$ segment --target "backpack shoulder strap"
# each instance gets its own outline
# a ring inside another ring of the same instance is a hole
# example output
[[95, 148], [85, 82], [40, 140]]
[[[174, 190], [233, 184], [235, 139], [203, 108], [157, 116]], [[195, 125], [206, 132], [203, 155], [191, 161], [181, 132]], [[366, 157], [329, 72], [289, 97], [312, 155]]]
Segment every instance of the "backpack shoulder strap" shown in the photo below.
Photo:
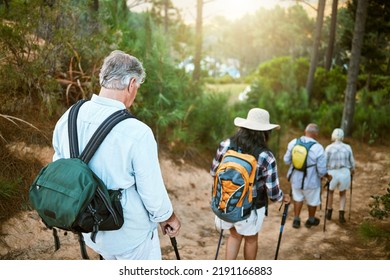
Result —
[[314, 141], [303, 142], [301, 138], [300, 137], [296, 139], [296, 141], [295, 145], [301, 145], [303, 146], [308, 150], [315, 144], [318, 142]]
[[88, 100], [82, 99], [72, 106], [69, 113], [68, 122], [68, 135], [69, 140], [70, 156], [71, 158], [75, 158], [79, 156], [78, 138], [77, 131], [77, 117], [80, 107]]
[[303, 145], [304, 143], [301, 138], [302, 137], [300, 137], [296, 138], [295, 146], [296, 145]]
[[318, 142], [312, 141], [311, 141], [307, 143], [307, 149], [309, 150], [313, 145], [317, 143]]
[[128, 118], [135, 118], [127, 109], [123, 109], [115, 112], [112, 114], [105, 120], [103, 122], [94, 133], [83, 151], [79, 157], [82, 161], [83, 160], [87, 165], [98, 148], [105, 138], [115, 125], [124, 120]]

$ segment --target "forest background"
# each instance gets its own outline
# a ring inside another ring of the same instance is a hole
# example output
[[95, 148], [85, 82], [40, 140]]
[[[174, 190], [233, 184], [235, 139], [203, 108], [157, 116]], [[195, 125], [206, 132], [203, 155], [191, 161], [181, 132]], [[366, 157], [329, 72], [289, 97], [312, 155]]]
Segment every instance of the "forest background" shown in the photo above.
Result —
[[[193, 0], [195, 23], [190, 25], [182, 18], [181, 11], [169, 0], [110, 1], [106, 0], [0, 0], [0, 220], [6, 220], [19, 211], [29, 209], [28, 189], [32, 179], [42, 166], [38, 161], [18, 159], [6, 148], [9, 143], [21, 141], [30, 144], [51, 145], [51, 136], [55, 123], [63, 112], [78, 100], [99, 92], [98, 74], [103, 58], [113, 49], [120, 49], [141, 59], [146, 69], [147, 77], [131, 111], [152, 128], [160, 148], [172, 157], [208, 167], [219, 141], [233, 133], [233, 119], [237, 116], [245, 117], [249, 108], [258, 107], [268, 109], [272, 122], [280, 124], [282, 128], [270, 145], [281, 162], [280, 139], [291, 130], [303, 130], [307, 123], [314, 122], [320, 126], [322, 136], [328, 137], [334, 128], [341, 127], [346, 131], [346, 136], [370, 145], [388, 145], [390, 124], [390, 5], [387, 0], [331, 1], [282, 1], [285, 5], [259, 9], [235, 19], [218, 16], [204, 20], [203, 13], [213, 1]], [[385, 219], [390, 211], [390, 189], [377, 198], [371, 212], [378, 218]], [[146, 4], [147, 8], [140, 11], [139, 7]]]

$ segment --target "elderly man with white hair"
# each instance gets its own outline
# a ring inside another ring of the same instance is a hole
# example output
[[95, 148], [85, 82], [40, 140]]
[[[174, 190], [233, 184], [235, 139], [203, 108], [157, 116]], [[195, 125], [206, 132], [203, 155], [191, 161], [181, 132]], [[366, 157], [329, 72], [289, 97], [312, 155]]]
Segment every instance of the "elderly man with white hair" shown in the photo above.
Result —
[[350, 188], [352, 176], [353, 176], [355, 168], [355, 162], [351, 146], [347, 144], [343, 143], [344, 133], [342, 129], [336, 128], [333, 132], [331, 138], [333, 143], [327, 146], [325, 149], [327, 160], [327, 166], [328, 172], [333, 178], [329, 186], [329, 191], [326, 218], [331, 221], [333, 208], [332, 207], [334, 190], [338, 187], [340, 197], [339, 220], [341, 224], [345, 223], [345, 217], [344, 217], [346, 201], [346, 191]]

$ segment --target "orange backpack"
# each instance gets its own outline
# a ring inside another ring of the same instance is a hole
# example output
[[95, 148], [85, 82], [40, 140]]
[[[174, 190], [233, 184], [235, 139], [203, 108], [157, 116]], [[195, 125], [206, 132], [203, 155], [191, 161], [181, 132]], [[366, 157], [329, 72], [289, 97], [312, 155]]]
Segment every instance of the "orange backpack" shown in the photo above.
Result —
[[247, 219], [255, 205], [253, 196], [256, 176], [257, 164], [257, 159], [252, 155], [229, 149], [224, 155], [219, 166], [218, 167], [215, 174], [212, 192], [211, 207], [214, 213], [221, 219], [225, 221], [234, 223], [235, 222]]

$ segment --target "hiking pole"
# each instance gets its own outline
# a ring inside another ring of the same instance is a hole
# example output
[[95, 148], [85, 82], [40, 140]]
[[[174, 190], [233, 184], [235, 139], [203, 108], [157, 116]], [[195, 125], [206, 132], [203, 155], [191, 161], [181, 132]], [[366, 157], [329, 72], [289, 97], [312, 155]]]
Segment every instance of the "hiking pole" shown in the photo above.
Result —
[[[180, 258], [177, 246], [177, 242], [175, 237], [170, 237], [170, 240], [175, 252], [176, 258], [178, 260], [180, 260]], [[165, 230], [169, 228], [170, 229], [171, 229], [173, 228], [169, 225], [166, 225]]]
[[223, 228], [222, 230], [221, 228], [220, 235], [217, 248], [215, 259], [216, 261], [218, 258], [218, 256], [219, 250], [223, 236]]
[[327, 188], [326, 201], [325, 212], [324, 219], [324, 223], [323, 232], [325, 232], [326, 228], [326, 219], [328, 208], [328, 201], [329, 191], [329, 187], [330, 181], [327, 180], [326, 184], [325, 185]]
[[178, 260], [180, 260], [180, 258], [177, 246], [177, 242], [175, 237], [170, 237], [170, 239], [171, 243], [174, 248], [175, 253], [177, 261]]
[[351, 214], [352, 198], [352, 189], [353, 183], [352, 185], [353, 179], [353, 175], [351, 175], [350, 191], [350, 198], [349, 211], [349, 215], [348, 219], [350, 220]]
[[282, 234], [283, 232], [284, 226], [287, 216], [289, 204], [285, 204], [285, 205], [282, 217], [280, 231], [278, 241], [275, 257], [275, 260], [277, 260], [279, 249], [281, 241]]

